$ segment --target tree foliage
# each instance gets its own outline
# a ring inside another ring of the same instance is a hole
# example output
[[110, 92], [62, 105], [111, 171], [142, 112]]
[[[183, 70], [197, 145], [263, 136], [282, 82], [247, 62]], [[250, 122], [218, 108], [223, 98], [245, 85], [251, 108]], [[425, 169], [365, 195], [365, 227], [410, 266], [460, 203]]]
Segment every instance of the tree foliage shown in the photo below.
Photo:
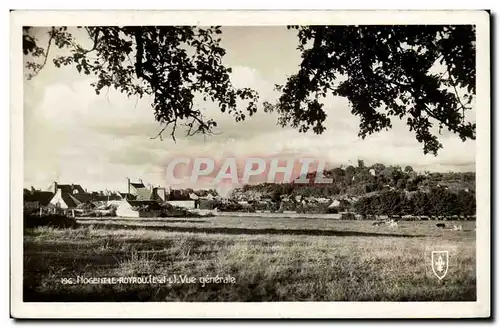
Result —
[[363, 215], [419, 215], [435, 217], [459, 215], [457, 216], [471, 216], [476, 214], [476, 200], [474, 192], [459, 191], [457, 194], [444, 188], [434, 188], [428, 192], [418, 192], [408, 195], [400, 191], [388, 191], [367, 197], [363, 197], [355, 203], [354, 207], [356, 212]]
[[[389, 191], [408, 192], [414, 192], [419, 191], [427, 193], [436, 188], [443, 187], [455, 194], [462, 192], [475, 192], [475, 172], [456, 172], [423, 174], [411, 171], [404, 171], [398, 166], [388, 166], [378, 163], [371, 166], [361, 167], [349, 166], [345, 169], [337, 167], [323, 172], [324, 176], [333, 180], [333, 183], [314, 183], [316, 175], [313, 171], [309, 173], [304, 177], [311, 182], [305, 184], [289, 183], [278, 184], [274, 183], [265, 183], [253, 185], [245, 185], [241, 188], [235, 190], [246, 198], [250, 199], [257, 194], [272, 195], [276, 192], [280, 195], [334, 198], [352, 196], [363, 196], [369, 193], [377, 193]], [[377, 172], [372, 176], [369, 172], [372, 168]]]
[[[298, 32], [298, 48], [303, 58], [298, 72], [288, 78], [285, 84], [276, 88], [282, 93], [276, 104], [264, 103], [264, 111], [276, 111], [279, 115], [278, 123], [283, 126], [291, 126], [304, 133], [311, 128], [315, 133], [322, 134], [327, 114], [323, 101], [328, 94], [345, 97], [350, 101], [352, 114], [361, 118], [359, 135], [363, 138], [370, 134], [392, 127], [392, 118], [404, 120], [423, 147], [424, 153], [436, 153], [442, 146], [432, 129], [436, 124], [457, 134], [462, 140], [475, 139], [475, 123], [467, 121], [466, 114], [475, 99], [475, 28], [468, 25], [443, 26], [439, 25], [401, 25], [397, 26], [289, 26]], [[218, 105], [221, 111], [233, 114], [238, 122], [257, 111], [258, 95], [250, 88], [235, 89], [230, 80], [231, 69], [224, 66], [222, 60], [226, 51], [220, 45], [222, 31], [220, 27], [164, 26], [83, 27], [92, 45], [85, 49], [64, 26], [49, 28], [47, 46], [40, 45], [29, 27], [23, 28], [23, 52], [28, 58], [26, 65], [29, 78], [35, 76], [46, 64], [51, 46], [69, 50], [69, 55], [56, 57], [53, 61], [57, 67], [71, 65], [83, 74], [95, 76], [97, 80], [91, 84], [98, 94], [105, 88], [114, 88], [128, 96], [149, 96], [156, 120], [163, 125], [158, 137], [170, 126], [173, 139], [178, 124], [186, 125], [187, 135], [210, 133], [217, 123], [203, 114], [203, 109], [194, 101], [197, 95]], [[328, 114], [336, 115], [333, 108]]]
[[[475, 26], [402, 25], [398, 26], [295, 26], [289, 27], [298, 30], [299, 44], [298, 48], [302, 55], [302, 62], [297, 73], [289, 77], [285, 85], [276, 87], [283, 93], [274, 108], [280, 114], [279, 123], [284, 126], [292, 126], [304, 132], [310, 129], [319, 134], [325, 130], [324, 124], [327, 114], [322, 101], [328, 94], [345, 97], [350, 101], [352, 114], [361, 117], [359, 136], [364, 138], [368, 135], [392, 127], [392, 118], [405, 120], [410, 130], [414, 132], [417, 140], [423, 144], [424, 153], [436, 153], [442, 146], [432, 129], [436, 122], [440, 130], [445, 127], [459, 136], [462, 140], [475, 139], [475, 123], [466, 121], [466, 112], [470, 109], [475, 97]], [[336, 115], [333, 108], [330, 115]]]

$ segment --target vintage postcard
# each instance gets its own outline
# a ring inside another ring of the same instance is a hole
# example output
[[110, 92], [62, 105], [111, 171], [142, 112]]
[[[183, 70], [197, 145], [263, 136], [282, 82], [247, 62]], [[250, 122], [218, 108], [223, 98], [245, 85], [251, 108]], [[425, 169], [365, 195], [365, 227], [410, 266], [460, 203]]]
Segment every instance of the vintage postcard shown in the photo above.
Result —
[[15, 318], [486, 318], [490, 316], [490, 21], [487, 11], [11, 11], [11, 315]]

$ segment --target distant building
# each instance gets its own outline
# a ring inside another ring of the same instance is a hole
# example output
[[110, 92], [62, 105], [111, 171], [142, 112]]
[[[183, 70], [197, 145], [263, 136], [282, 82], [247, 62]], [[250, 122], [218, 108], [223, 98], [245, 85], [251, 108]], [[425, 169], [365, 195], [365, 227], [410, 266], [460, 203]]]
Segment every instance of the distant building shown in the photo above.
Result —
[[198, 208], [198, 201], [196, 200], [168, 200], [167, 203], [173, 206], [180, 207], [187, 209], [194, 209]]
[[152, 201], [129, 200], [122, 200], [118, 201], [110, 201], [110, 204], [116, 207], [116, 215], [120, 217], [157, 217], [161, 215], [161, 208], [157, 201]]
[[68, 209], [76, 208], [80, 205], [92, 200], [92, 194], [86, 193], [74, 193], [64, 192], [69, 190], [63, 188], [59, 188], [50, 201], [50, 203], [57, 208]]
[[93, 196], [91, 193], [87, 193], [81, 185], [77, 184], [59, 184], [56, 182], [54, 182], [50, 189], [53, 196], [50, 201], [50, 205], [52, 205], [57, 208], [66, 209], [72, 209], [77, 207], [82, 204], [84, 204], [93, 200]]
[[135, 200], [136, 196], [129, 193], [125, 193], [119, 192], [120, 199], [123, 200], [129, 199], [130, 200]]
[[64, 194], [83, 194], [87, 193], [81, 185], [77, 184], [58, 184], [57, 182], [53, 182], [53, 184], [49, 189], [49, 191], [52, 191], [55, 195], [59, 189]]
[[331, 204], [327, 207], [330, 208], [339, 208], [341, 204], [339, 200], [335, 199], [336, 200], [333, 200]]
[[128, 189], [128, 194], [131, 194], [135, 196], [135, 200], [143, 200], [141, 201], [151, 200], [152, 193], [152, 189], [146, 187], [142, 181], [141, 178], [139, 183], [133, 183], [129, 181], [131, 180], [127, 178], [128, 186], [127, 191]]
[[152, 190], [152, 192], [151, 199], [162, 203], [166, 201], [168, 197], [166, 196], [168, 196], [165, 188], [161, 187], [154, 187]]
[[174, 206], [181, 207], [187, 209], [195, 209], [199, 207], [199, 199], [192, 199], [189, 194], [185, 194], [180, 190], [171, 190], [167, 200], [166, 202], [171, 205]]
[[54, 195], [51, 191], [45, 191], [35, 190], [32, 186], [31, 189], [23, 189], [23, 198], [24, 208], [29, 208], [36, 209], [36, 208], [49, 206], [50, 202]]

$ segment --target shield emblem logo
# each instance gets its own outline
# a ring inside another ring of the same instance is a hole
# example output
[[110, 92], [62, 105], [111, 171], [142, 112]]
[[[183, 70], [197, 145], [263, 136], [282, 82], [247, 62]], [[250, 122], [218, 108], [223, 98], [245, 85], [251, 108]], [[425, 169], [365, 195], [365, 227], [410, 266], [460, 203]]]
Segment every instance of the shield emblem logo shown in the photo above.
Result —
[[439, 280], [443, 279], [446, 275], [448, 270], [448, 262], [449, 256], [448, 251], [432, 251], [432, 257], [431, 255], [432, 265], [432, 270]]

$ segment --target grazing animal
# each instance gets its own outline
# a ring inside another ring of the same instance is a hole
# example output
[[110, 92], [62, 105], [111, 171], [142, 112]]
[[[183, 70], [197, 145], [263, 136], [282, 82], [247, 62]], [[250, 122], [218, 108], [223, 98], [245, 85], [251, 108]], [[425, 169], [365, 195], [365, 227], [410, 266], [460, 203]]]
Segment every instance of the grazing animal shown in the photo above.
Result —
[[462, 225], [457, 225], [459, 226], [455, 225], [453, 227], [454, 232], [455, 231], [462, 231], [463, 227], [462, 229]]
[[371, 224], [374, 226], [379, 226], [383, 224], [385, 222], [378, 221], [376, 221]]
[[435, 225], [439, 228], [445, 228], [446, 225], [443, 223], [439, 223]]

